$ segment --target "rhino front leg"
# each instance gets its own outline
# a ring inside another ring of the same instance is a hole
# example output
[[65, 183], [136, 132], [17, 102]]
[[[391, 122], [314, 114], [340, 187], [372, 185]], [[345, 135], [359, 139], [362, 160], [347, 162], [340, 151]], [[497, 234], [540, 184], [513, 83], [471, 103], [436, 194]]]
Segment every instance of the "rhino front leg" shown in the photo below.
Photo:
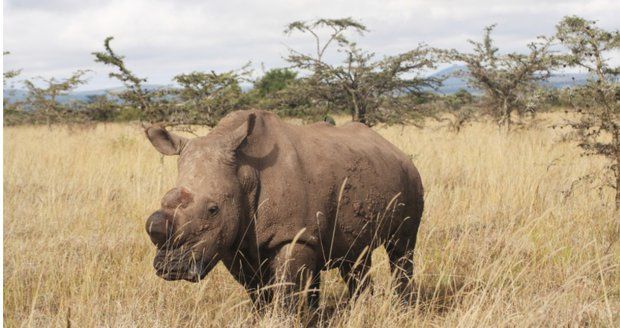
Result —
[[257, 285], [249, 289], [246, 285], [246, 287], [249, 295], [253, 303], [254, 307], [257, 312], [262, 313], [267, 305], [271, 303], [273, 296], [273, 291], [260, 285]]
[[301, 306], [304, 299], [306, 297], [308, 306], [313, 309], [318, 308], [320, 295], [319, 291], [320, 283], [320, 269], [318, 268], [316, 252], [310, 246], [298, 243], [294, 244], [290, 243], [280, 248], [272, 262], [272, 269], [275, 274], [274, 286], [277, 294], [276, 298], [286, 309], [293, 311], [296, 307]]
[[273, 295], [273, 290], [267, 287], [272, 278], [266, 264], [262, 265], [257, 265], [246, 260], [247, 257], [242, 253], [238, 251], [232, 259], [229, 257], [223, 259], [224, 264], [226, 265], [230, 272], [237, 281], [244, 286], [253, 304], [255, 310], [262, 312], [269, 303], [271, 303]]
[[342, 277], [347, 284], [349, 292], [350, 299], [353, 300], [370, 287], [370, 277], [367, 275], [371, 266], [371, 256], [367, 255], [357, 263], [345, 262], [338, 267]]

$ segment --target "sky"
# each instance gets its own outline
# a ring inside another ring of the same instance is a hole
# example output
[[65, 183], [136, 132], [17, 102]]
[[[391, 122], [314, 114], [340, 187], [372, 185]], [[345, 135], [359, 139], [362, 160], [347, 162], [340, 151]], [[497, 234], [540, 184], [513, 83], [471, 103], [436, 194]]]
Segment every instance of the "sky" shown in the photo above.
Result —
[[[309, 50], [313, 40], [301, 34], [285, 35], [283, 30], [290, 21], [329, 18], [353, 17], [366, 25], [370, 31], [362, 37], [354, 38], [360, 46], [376, 53], [378, 57], [393, 55], [412, 49], [421, 42], [436, 47], [470, 50], [467, 39], [480, 39], [484, 26], [496, 23], [495, 36], [497, 46], [503, 51], [526, 51], [526, 44], [542, 34], [553, 34], [555, 25], [563, 16], [577, 14], [585, 18], [598, 21], [597, 25], [609, 29], [619, 29], [620, 0], [563, 1], [529, 0], [496, 1], [486, 0], [431, 0], [365, 1], [359, 0], [299, 1], [295, 0], [281, 1], [136, 0], [3, 0], [3, 49], [12, 53], [3, 59], [4, 70], [23, 69], [20, 78], [45, 77], [64, 78], [79, 69], [88, 69], [89, 82], [78, 90], [91, 90], [121, 86], [119, 82], [108, 77], [111, 68], [94, 62], [92, 52], [103, 50], [104, 37], [113, 36], [112, 47], [116, 52], [125, 56], [126, 65], [139, 76], [147, 78], [149, 84], [171, 84], [174, 75], [196, 71], [223, 71], [240, 68], [250, 60], [258, 75], [264, 69], [287, 66], [284, 58], [289, 48]], [[328, 60], [337, 61], [337, 54], [332, 52]]]

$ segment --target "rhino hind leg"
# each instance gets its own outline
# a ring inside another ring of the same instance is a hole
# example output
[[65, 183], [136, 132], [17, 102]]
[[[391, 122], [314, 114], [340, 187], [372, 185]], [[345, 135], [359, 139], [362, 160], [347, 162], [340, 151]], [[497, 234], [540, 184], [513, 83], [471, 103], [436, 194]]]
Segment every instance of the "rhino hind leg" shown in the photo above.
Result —
[[385, 245], [390, 261], [390, 267], [396, 283], [396, 290], [405, 304], [411, 304], [414, 296], [413, 269], [414, 271], [413, 253], [415, 241], [407, 240], [402, 240]]

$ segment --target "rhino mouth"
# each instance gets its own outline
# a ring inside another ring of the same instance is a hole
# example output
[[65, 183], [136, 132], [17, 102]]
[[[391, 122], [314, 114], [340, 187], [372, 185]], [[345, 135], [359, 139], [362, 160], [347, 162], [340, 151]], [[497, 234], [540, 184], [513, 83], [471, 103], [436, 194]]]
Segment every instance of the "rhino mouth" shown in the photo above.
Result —
[[204, 278], [207, 274], [214, 266], [214, 259], [206, 260], [203, 256], [198, 256], [190, 250], [180, 248], [175, 249], [158, 249], [155, 257], [153, 263], [157, 276], [169, 281], [182, 280], [193, 282], [198, 282]]

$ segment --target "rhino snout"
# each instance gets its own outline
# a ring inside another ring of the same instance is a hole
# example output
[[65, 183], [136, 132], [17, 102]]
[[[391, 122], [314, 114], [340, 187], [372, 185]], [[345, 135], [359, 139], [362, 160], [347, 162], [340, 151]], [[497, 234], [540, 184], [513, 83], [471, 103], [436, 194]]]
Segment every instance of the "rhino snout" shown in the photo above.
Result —
[[146, 224], [146, 230], [151, 240], [158, 248], [162, 248], [170, 237], [171, 235], [172, 225], [167, 218], [166, 214], [162, 211], [156, 211], [147, 219]]

